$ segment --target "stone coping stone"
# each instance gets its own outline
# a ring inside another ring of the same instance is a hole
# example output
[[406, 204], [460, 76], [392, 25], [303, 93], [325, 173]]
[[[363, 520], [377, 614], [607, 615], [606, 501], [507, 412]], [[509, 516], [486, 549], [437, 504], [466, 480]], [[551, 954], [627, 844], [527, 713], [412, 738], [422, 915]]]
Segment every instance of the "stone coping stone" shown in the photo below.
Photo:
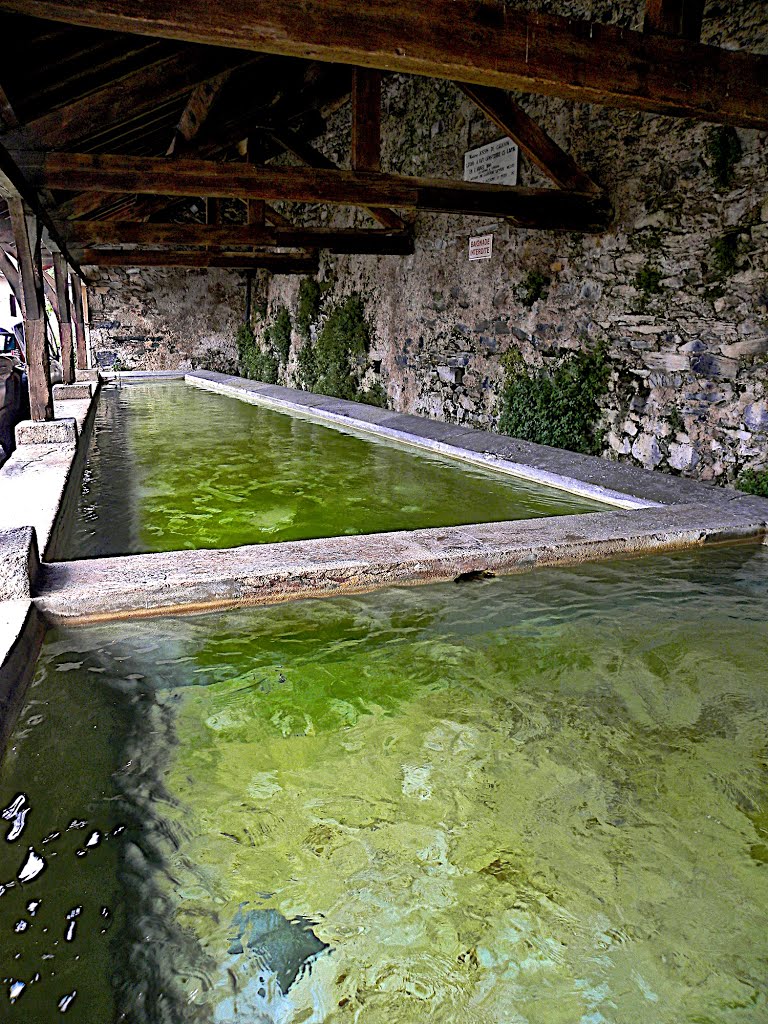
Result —
[[481, 571], [504, 574], [526, 571], [538, 566], [553, 566], [693, 547], [715, 542], [762, 541], [768, 521], [768, 502], [734, 501], [727, 507], [692, 505], [659, 507], [465, 526], [255, 545], [216, 550], [202, 549], [43, 564], [34, 603], [53, 622], [79, 622], [195, 611], [372, 590], [382, 587], [438, 582]]
[[93, 391], [91, 382], [81, 382], [72, 384], [57, 384], [53, 386], [53, 394], [54, 402], [65, 400], [84, 399], [90, 399]]
[[15, 430], [17, 447], [28, 445], [49, 445], [53, 444], [76, 445], [78, 434], [78, 425], [74, 416], [46, 421], [25, 420], [18, 423]]
[[9, 601], [30, 600], [32, 595], [32, 587], [36, 579], [39, 566], [39, 556], [35, 531], [30, 525], [10, 529], [0, 530], [0, 603]]
[[75, 381], [79, 383], [89, 381], [97, 382], [101, 379], [99, 371], [96, 369], [77, 369], [75, 372]]
[[194, 371], [186, 375], [187, 382], [199, 387], [277, 410], [381, 437], [482, 466], [493, 471], [503, 472], [625, 508], [653, 507], [657, 505], [728, 502], [735, 492], [706, 483], [646, 470], [629, 464], [570, 452], [471, 427], [466, 427], [274, 385], [265, 384], [211, 371]]

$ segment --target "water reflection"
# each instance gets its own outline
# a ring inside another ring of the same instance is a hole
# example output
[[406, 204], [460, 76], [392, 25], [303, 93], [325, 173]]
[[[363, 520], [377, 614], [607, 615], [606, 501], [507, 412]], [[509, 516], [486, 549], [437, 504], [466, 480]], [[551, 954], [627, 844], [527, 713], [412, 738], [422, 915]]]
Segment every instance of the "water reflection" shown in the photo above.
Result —
[[528, 518], [590, 511], [605, 507], [571, 495], [372, 439], [367, 439], [177, 383], [108, 389], [102, 393], [82, 489], [78, 517], [62, 547], [78, 557], [193, 548], [228, 547], [246, 544]]
[[[61, 999], [71, 1020], [154, 1022], [446, 1024], [709, 1021], [757, 1024], [768, 1018], [764, 967], [768, 932], [768, 705], [764, 669], [768, 655], [768, 550], [748, 546], [712, 551], [236, 612], [51, 632], [34, 685], [0, 778], [0, 802], [7, 831], [27, 809], [22, 833], [0, 851], [0, 880], [11, 882], [0, 899], [0, 961], [9, 1020], [57, 1021]], [[18, 879], [31, 849], [48, 867], [23, 885]]]

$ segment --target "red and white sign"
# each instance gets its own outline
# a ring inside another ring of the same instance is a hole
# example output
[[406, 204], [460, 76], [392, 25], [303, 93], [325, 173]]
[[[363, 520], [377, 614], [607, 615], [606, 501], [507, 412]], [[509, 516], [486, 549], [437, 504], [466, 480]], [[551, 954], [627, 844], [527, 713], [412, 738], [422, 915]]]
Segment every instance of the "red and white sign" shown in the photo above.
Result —
[[492, 255], [493, 243], [493, 234], [486, 234], [488, 235], [470, 237], [469, 242], [469, 261], [475, 260], [490, 259]]

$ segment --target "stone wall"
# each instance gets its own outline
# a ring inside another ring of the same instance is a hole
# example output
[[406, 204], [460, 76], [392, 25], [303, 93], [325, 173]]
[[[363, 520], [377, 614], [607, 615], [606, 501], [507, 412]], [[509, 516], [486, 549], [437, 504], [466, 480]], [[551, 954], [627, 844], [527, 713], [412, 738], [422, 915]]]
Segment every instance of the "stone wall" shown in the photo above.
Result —
[[[705, 479], [733, 482], [744, 468], [766, 466], [768, 435], [768, 140], [765, 133], [739, 129], [730, 137], [711, 125], [523, 95], [523, 105], [608, 193], [616, 211], [612, 228], [599, 236], [517, 230], [499, 221], [424, 215], [413, 218], [417, 249], [412, 257], [321, 257], [324, 312], [353, 292], [363, 299], [374, 337], [365, 384], [381, 381], [392, 408], [455, 422], [494, 426], [505, 353], [516, 349], [531, 368], [554, 363], [565, 353], [604, 344], [613, 371], [603, 410], [604, 456]], [[194, 298], [187, 277], [182, 298], [171, 296], [171, 277], [158, 274], [163, 299], [128, 282], [128, 303], [110, 284], [101, 299], [101, 316], [121, 327], [102, 329], [103, 347], [128, 352], [129, 342], [114, 340], [146, 323], [149, 342], [130, 342], [141, 365], [175, 365], [213, 344], [232, 359], [231, 330], [242, 309], [242, 294], [213, 271], [207, 281], [221, 296], [210, 302], [204, 279], [194, 276]], [[461, 178], [464, 151], [498, 138], [500, 133], [452, 83], [388, 75], [383, 96], [383, 170]], [[768, 7], [760, 0], [707, 4], [704, 41], [759, 52], [768, 51]], [[643, 19], [641, 1], [540, 0], [527, 6], [639, 28]], [[342, 166], [349, 166], [349, 106], [337, 109], [317, 147]], [[374, 225], [363, 213], [295, 205], [283, 209], [298, 223]], [[268, 322], [284, 304], [296, 320], [299, 280], [275, 276], [268, 282]], [[468, 237], [493, 231], [493, 259], [469, 263]], [[717, 181], [717, 155], [736, 138], [740, 153], [725, 165], [731, 181]], [[522, 156], [519, 183], [545, 186], [550, 183]], [[294, 351], [282, 380], [296, 383], [296, 353], [303, 341], [294, 330]], [[183, 317], [185, 341], [174, 324], [167, 335], [164, 317]]]
[[236, 370], [235, 331], [244, 318], [245, 286], [243, 274], [215, 269], [206, 270], [120, 268], [100, 271], [89, 291], [89, 314], [91, 345], [96, 363], [104, 369], [209, 369]]
[[[616, 211], [612, 229], [599, 236], [520, 231], [499, 222], [422, 215], [415, 220], [416, 252], [411, 258], [323, 257], [320, 276], [326, 283], [324, 309], [352, 291], [362, 295], [376, 337], [370, 361], [381, 360], [381, 381], [394, 408], [452, 421], [493, 426], [504, 353], [515, 347], [530, 366], [540, 366], [571, 350], [605, 343], [613, 371], [604, 410], [605, 456], [702, 478], [733, 481], [743, 468], [765, 466], [768, 440], [768, 141], [764, 133], [738, 129], [739, 155], [728, 186], [716, 183], [715, 153], [729, 137], [710, 125], [530, 96], [520, 98], [527, 111], [607, 190]], [[461, 177], [464, 151], [499, 137], [499, 133], [453, 84], [393, 76], [385, 84], [383, 168], [397, 173]], [[764, 53], [768, 45], [768, 7], [757, 1], [708, 5], [705, 41]], [[541, 3], [537, 8], [640, 27], [642, 4]], [[342, 108], [318, 148], [348, 167], [349, 110]], [[285, 304], [295, 314], [298, 289], [295, 280], [275, 277], [269, 287], [270, 312]], [[470, 234], [494, 233], [492, 260], [469, 263], [466, 253]], [[360, 215], [321, 215], [305, 207], [301, 219], [326, 223], [366, 223]], [[519, 184], [550, 184], [522, 156]]]

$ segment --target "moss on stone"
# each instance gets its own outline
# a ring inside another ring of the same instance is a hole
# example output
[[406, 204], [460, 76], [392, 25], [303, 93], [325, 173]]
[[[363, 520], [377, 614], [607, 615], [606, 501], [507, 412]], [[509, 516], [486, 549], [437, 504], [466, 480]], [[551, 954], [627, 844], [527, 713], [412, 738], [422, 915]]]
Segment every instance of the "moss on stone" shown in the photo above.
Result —
[[277, 357], [283, 366], [287, 364], [290, 352], [292, 323], [289, 310], [282, 304], [278, 309], [274, 322], [265, 330], [265, 342]]
[[720, 279], [730, 278], [738, 269], [739, 243], [738, 231], [729, 231], [715, 239], [711, 246], [711, 266]]
[[661, 286], [662, 272], [656, 267], [651, 264], [647, 264], [639, 270], [635, 277], [635, 286], [647, 297], [661, 292]]
[[521, 301], [526, 307], [531, 308], [543, 295], [550, 282], [550, 278], [538, 271], [529, 271], [521, 286]]
[[712, 129], [709, 134], [706, 145], [706, 150], [710, 163], [713, 180], [718, 187], [724, 189], [730, 186], [734, 173], [734, 168], [742, 156], [742, 149], [738, 134], [732, 126], [719, 126]]
[[311, 325], [318, 320], [320, 310], [321, 286], [315, 278], [304, 278], [300, 284], [296, 322], [297, 328], [303, 337], [309, 338]]

